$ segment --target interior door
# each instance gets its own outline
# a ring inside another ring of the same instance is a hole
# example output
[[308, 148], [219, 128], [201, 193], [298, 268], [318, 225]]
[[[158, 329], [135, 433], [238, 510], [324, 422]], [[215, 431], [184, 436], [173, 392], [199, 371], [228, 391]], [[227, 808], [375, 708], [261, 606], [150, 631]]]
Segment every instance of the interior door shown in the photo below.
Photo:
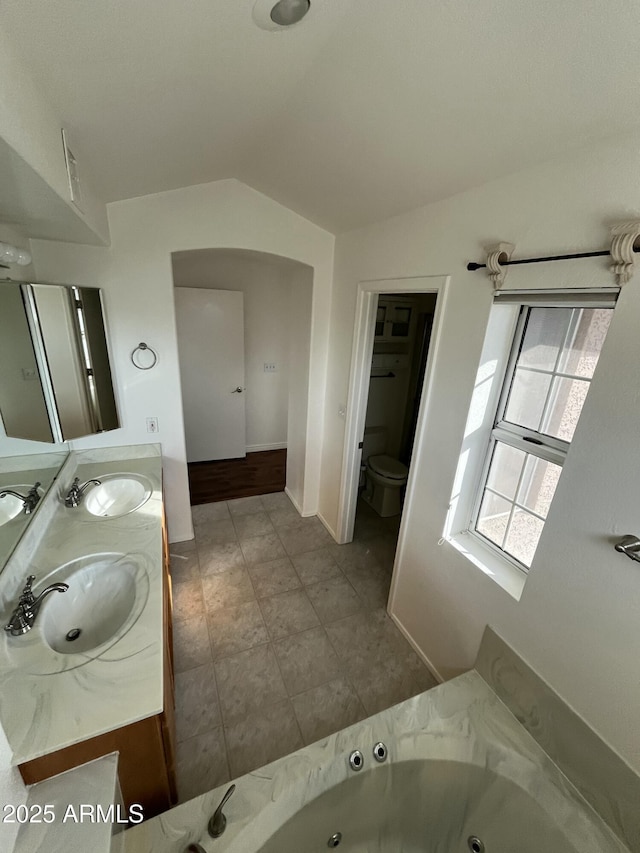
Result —
[[244, 457], [246, 452], [244, 336], [243, 293], [232, 291], [176, 287], [175, 292], [177, 329], [187, 454], [187, 462], [193, 462]]

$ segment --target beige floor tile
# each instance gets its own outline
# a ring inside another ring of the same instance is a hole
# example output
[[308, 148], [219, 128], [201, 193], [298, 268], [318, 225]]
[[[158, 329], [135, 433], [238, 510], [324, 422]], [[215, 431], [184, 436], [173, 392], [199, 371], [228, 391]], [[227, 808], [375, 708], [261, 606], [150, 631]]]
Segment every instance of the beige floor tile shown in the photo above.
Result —
[[367, 567], [345, 569], [346, 576], [365, 606], [370, 609], [385, 608], [388, 600], [391, 578], [390, 574], [379, 565], [373, 564]]
[[212, 613], [226, 607], [232, 606], [256, 599], [247, 569], [243, 565], [218, 574], [203, 575], [201, 580], [204, 599], [204, 605], [208, 613]]
[[214, 673], [213, 662], [181, 673], [177, 673], [175, 679], [176, 725], [176, 741], [180, 742], [220, 726], [222, 722], [219, 705]]
[[270, 645], [263, 645], [220, 660], [215, 663], [215, 669], [221, 708], [225, 726], [232, 725], [242, 720], [248, 715], [262, 710], [286, 697], [287, 695], [273, 649]]
[[199, 577], [185, 582], [176, 584], [173, 590], [173, 619], [177, 622], [190, 620], [204, 615], [204, 605], [200, 580]]
[[176, 750], [176, 769], [178, 781], [178, 792], [180, 802], [185, 802], [222, 784], [230, 779], [224, 736], [222, 727], [215, 729], [188, 739], [178, 744]]
[[280, 539], [276, 532], [268, 535], [254, 537], [243, 540], [241, 544], [242, 551], [245, 559], [249, 564], [261, 563], [281, 558], [287, 556]]
[[291, 508], [296, 510], [288, 496], [284, 491], [264, 495], [261, 495], [261, 500], [263, 507], [266, 512], [271, 512]]
[[199, 560], [197, 551], [195, 550], [181, 554], [174, 552], [170, 552], [170, 572], [172, 580], [174, 584], [182, 583], [199, 578]]
[[360, 599], [347, 579], [343, 576], [339, 576], [305, 587], [306, 592], [316, 612], [323, 623], [333, 622], [356, 613], [363, 607]]
[[170, 543], [169, 548], [170, 554], [177, 554], [184, 555], [196, 550], [196, 543], [195, 539], [186, 540], [174, 543]]
[[249, 567], [249, 571], [257, 597], [262, 598], [301, 587], [300, 581], [289, 558], [282, 559], [256, 564]]
[[233, 568], [245, 566], [244, 558], [239, 543], [236, 541], [222, 544], [203, 545], [198, 550], [199, 558], [200, 574], [203, 575], [215, 574], [225, 572]]
[[265, 643], [269, 642], [269, 636], [259, 607], [256, 601], [250, 601], [238, 605], [225, 607], [210, 614], [208, 620], [212, 654], [215, 660], [235, 654]]
[[333, 539], [317, 517], [301, 519], [297, 524], [278, 527], [278, 534], [286, 551], [290, 556], [316, 550], [333, 544]]
[[367, 715], [362, 703], [347, 682], [343, 679], [338, 679], [311, 689], [292, 698], [292, 703], [306, 744], [314, 742], [364, 719]]
[[225, 501], [221, 501], [197, 505], [191, 507], [192, 517], [194, 525], [208, 522], [225, 520], [230, 518], [229, 510]]
[[255, 537], [269, 534], [274, 532], [274, 528], [266, 512], [256, 512], [250, 514], [235, 516], [233, 519], [234, 526], [239, 540], [241, 541]]
[[269, 517], [276, 529], [287, 526], [295, 526], [303, 523], [303, 519], [293, 505], [289, 505], [291, 506], [269, 511]]
[[295, 590], [259, 600], [260, 606], [270, 634], [273, 639], [277, 639], [320, 625], [319, 620], [308, 598], [303, 590]]
[[264, 512], [264, 508], [261, 496], [251, 496], [253, 497], [248, 497], [231, 500], [227, 502], [230, 514], [234, 517], [248, 514]]
[[201, 524], [194, 525], [196, 543], [199, 550], [204, 546], [220, 544], [224, 544], [228, 542], [237, 542], [237, 535], [231, 518], [214, 521], [206, 521]]
[[437, 685], [436, 680], [412, 650], [408, 649], [405, 653], [383, 659], [377, 662], [375, 666], [352, 675], [352, 683], [368, 714], [372, 715], [402, 701]]
[[295, 751], [304, 745], [296, 719], [289, 701], [283, 701], [258, 713], [251, 715], [235, 724], [227, 727], [225, 731], [228, 748], [231, 772], [234, 777], [250, 772]]
[[285, 638], [274, 643], [274, 648], [286, 688], [291, 696], [327, 682], [341, 675], [340, 663], [323, 629], [315, 628]]
[[367, 568], [371, 566], [379, 566], [378, 562], [368, 540], [363, 541], [355, 540], [353, 542], [342, 545], [338, 545], [334, 543], [329, 547], [329, 551], [338, 564], [345, 572], [353, 568]]
[[391, 659], [395, 660], [396, 656], [406, 650], [412, 651], [407, 642], [383, 610], [362, 611], [345, 619], [327, 625], [326, 630], [333, 647], [344, 665], [349, 677], [371, 670], [383, 660]]
[[181, 672], [212, 661], [209, 635], [206, 617], [202, 615], [185, 621], [174, 621], [173, 628], [174, 658], [175, 672]]
[[327, 580], [334, 577], [342, 576], [342, 572], [327, 548], [311, 551], [300, 554], [293, 557], [292, 561], [296, 571], [302, 582], [305, 586]]

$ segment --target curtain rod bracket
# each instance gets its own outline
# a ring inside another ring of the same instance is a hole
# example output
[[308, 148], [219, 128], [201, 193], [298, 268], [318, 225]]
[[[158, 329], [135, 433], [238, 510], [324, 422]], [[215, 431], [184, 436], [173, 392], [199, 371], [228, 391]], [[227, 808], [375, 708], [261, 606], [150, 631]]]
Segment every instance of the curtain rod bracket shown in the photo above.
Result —
[[634, 250], [637, 250], [640, 239], [640, 220], [619, 223], [611, 228], [611, 235], [612, 239], [610, 253], [613, 260], [610, 270], [616, 275], [618, 283], [621, 287], [630, 280], [634, 272]]
[[508, 242], [501, 242], [496, 245], [487, 248], [487, 258], [486, 267], [490, 278], [494, 286], [494, 290], [498, 290], [503, 286], [507, 271], [506, 261], [509, 261], [515, 249], [515, 245]]

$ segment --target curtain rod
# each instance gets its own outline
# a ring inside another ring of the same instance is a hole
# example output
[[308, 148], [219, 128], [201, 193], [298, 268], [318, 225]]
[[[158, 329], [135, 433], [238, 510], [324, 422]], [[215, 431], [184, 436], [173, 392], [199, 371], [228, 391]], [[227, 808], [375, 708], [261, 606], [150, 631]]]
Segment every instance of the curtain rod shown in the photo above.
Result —
[[[574, 259], [596, 257], [602, 257], [612, 255], [608, 249], [601, 251], [569, 254], [536, 258], [500, 261], [500, 266], [520, 265]], [[481, 263], [469, 262], [466, 267], [469, 272], [488, 267], [486, 263]], [[640, 249], [633, 248], [634, 253], [640, 252]]]

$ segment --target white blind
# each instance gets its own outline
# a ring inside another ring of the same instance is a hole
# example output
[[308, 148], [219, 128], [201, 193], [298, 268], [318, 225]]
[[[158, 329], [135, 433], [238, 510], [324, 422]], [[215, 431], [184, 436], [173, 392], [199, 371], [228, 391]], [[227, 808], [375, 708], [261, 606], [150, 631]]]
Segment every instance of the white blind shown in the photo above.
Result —
[[570, 306], [611, 308], [615, 307], [616, 302], [619, 292], [619, 288], [606, 288], [600, 289], [588, 288], [580, 289], [537, 290], [497, 290], [494, 295], [494, 303], [499, 304], [516, 304], [543, 307], [566, 307]]

